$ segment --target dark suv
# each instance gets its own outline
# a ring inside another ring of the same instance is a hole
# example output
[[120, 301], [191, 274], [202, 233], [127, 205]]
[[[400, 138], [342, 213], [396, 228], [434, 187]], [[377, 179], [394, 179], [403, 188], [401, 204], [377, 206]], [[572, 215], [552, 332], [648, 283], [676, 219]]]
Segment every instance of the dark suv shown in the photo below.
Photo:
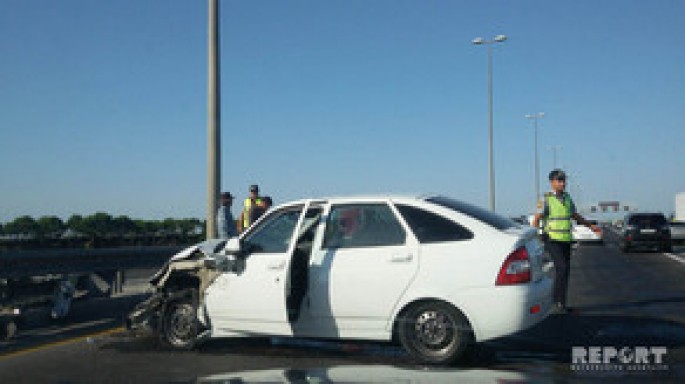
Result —
[[671, 237], [669, 225], [664, 215], [660, 213], [632, 213], [627, 215], [624, 220], [624, 226], [621, 238], [621, 247], [624, 252], [629, 252], [632, 248], [644, 246], [647, 247], [655, 247], [664, 252], [671, 252]]

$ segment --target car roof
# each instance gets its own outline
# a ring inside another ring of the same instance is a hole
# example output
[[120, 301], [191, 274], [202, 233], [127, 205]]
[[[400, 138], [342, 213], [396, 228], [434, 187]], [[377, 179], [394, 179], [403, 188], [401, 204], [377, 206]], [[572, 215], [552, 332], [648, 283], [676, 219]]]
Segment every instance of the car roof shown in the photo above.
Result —
[[388, 200], [397, 201], [423, 201], [435, 195], [412, 195], [404, 194], [406, 195], [398, 194], [367, 194], [365, 195], [333, 196], [317, 198], [300, 199], [292, 201], [279, 205], [279, 207], [284, 207], [303, 204], [310, 202], [335, 203], [354, 203], [359, 202], [361, 203], [369, 201], [384, 201]]

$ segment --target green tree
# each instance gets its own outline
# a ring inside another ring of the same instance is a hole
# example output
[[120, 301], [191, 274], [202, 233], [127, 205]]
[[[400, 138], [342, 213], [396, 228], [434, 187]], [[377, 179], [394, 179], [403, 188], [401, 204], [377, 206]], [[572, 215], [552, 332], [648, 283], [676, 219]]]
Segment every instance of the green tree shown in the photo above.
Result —
[[114, 221], [111, 215], [103, 212], [98, 212], [93, 215], [88, 216], [83, 219], [81, 227], [82, 232], [92, 237], [103, 237], [115, 233]]
[[60, 236], [65, 229], [65, 225], [61, 219], [55, 216], [43, 216], [37, 220], [39, 235], [45, 237], [56, 237]]
[[185, 235], [189, 235], [194, 233], [197, 227], [202, 225], [202, 223], [199, 219], [187, 218], [185, 219], [178, 220], [178, 226], [183, 234]]
[[134, 224], [136, 228], [136, 232], [140, 235], [144, 235], [145, 236], [154, 234], [158, 228], [157, 224], [153, 221], [143, 220], [139, 219], [134, 220]]
[[39, 232], [39, 226], [33, 218], [29, 216], [21, 216], [6, 224], [4, 229], [5, 233], [10, 234], [22, 234], [37, 235]]
[[113, 225], [115, 233], [122, 235], [127, 235], [136, 233], [136, 225], [133, 220], [126, 216], [121, 215], [113, 219]]
[[73, 214], [67, 221], [66, 223], [67, 227], [75, 231], [80, 231], [82, 224], [83, 220], [82, 216], [77, 214]]

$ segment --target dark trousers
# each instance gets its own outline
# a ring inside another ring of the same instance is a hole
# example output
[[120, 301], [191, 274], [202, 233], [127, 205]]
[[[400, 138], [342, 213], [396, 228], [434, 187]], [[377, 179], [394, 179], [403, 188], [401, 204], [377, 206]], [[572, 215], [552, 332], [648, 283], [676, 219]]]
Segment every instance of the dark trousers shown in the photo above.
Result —
[[555, 277], [553, 293], [553, 301], [560, 304], [565, 308], [567, 304], [567, 294], [570, 271], [570, 265], [571, 243], [551, 240], [547, 240], [545, 245], [547, 250], [551, 257], [555, 268]]

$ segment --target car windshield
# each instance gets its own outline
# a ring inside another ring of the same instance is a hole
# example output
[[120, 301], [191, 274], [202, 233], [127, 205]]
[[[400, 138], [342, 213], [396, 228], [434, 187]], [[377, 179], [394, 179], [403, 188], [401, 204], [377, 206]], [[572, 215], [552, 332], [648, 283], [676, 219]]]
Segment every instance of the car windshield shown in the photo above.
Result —
[[477, 206], [472, 205], [456, 200], [442, 196], [427, 198], [426, 201], [442, 206], [466, 215], [485, 223], [500, 230], [505, 230], [509, 228], [517, 226], [516, 222], [500, 215]]

